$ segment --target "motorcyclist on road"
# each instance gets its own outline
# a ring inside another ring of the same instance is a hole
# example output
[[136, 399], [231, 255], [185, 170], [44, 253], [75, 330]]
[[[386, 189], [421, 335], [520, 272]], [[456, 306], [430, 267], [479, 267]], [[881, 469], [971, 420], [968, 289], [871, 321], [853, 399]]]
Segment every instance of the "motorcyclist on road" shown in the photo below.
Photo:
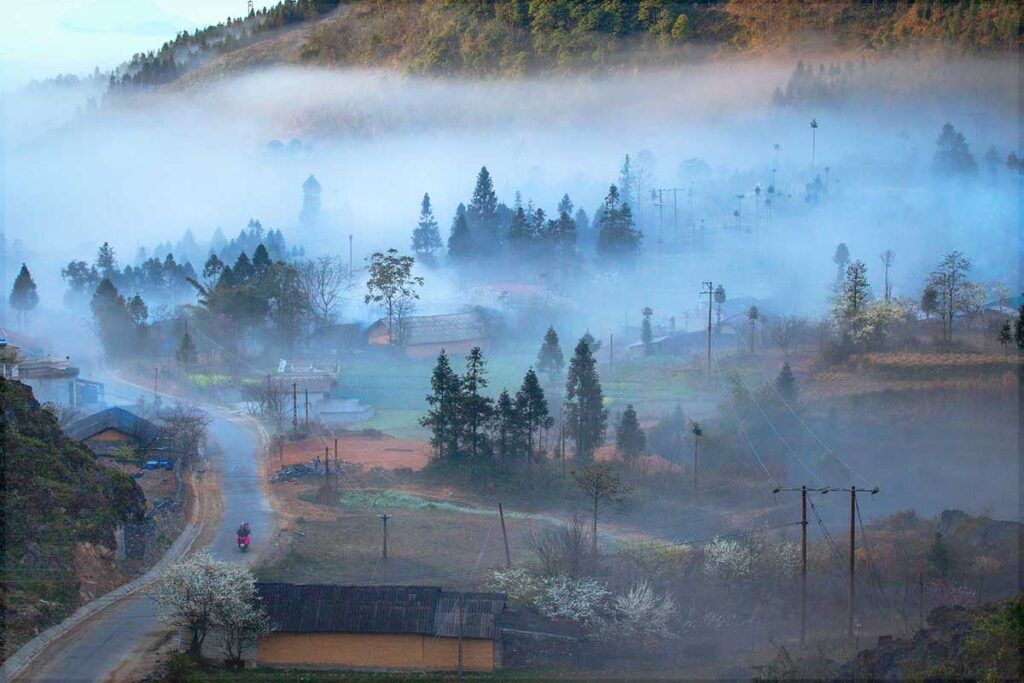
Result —
[[251, 533], [251, 529], [249, 523], [244, 520], [237, 530], [237, 536], [241, 538], [248, 537]]

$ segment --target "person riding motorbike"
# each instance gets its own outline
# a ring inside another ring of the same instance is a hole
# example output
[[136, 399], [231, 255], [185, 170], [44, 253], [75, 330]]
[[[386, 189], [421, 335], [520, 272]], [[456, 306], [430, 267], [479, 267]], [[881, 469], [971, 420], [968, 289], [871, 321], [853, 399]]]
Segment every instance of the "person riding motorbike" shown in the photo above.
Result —
[[240, 550], [247, 551], [250, 541], [251, 530], [248, 521], [243, 521], [236, 531], [236, 541]]

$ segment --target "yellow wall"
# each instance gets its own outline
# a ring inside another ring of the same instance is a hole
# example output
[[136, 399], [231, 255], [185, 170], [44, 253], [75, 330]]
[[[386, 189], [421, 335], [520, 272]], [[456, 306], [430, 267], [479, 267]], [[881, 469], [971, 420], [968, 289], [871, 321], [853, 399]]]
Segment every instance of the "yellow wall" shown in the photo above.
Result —
[[89, 441], [95, 440], [96, 441], [126, 441], [130, 440], [130, 436], [122, 432], [112, 428], [110, 428], [88, 438]]
[[[307, 665], [368, 668], [430, 669], [455, 670], [458, 664], [458, 641], [454, 638], [434, 638], [415, 634], [289, 633], [273, 633], [260, 639], [257, 646], [257, 663], [261, 665]], [[463, 650], [464, 669], [489, 671], [493, 669], [493, 642], [489, 640], [465, 639]]]

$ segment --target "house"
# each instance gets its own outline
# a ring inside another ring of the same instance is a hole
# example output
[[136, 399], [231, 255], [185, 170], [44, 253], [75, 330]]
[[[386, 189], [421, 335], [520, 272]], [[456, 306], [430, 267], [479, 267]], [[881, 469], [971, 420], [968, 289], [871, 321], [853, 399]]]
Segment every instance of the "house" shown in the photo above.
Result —
[[[406, 355], [411, 358], [423, 358], [436, 356], [443, 348], [450, 354], [459, 354], [467, 352], [476, 346], [482, 346], [486, 340], [485, 329], [478, 315], [471, 313], [427, 316], [411, 316], [393, 324], [396, 344], [404, 349]], [[370, 345], [387, 346], [391, 343], [389, 336], [387, 319], [383, 318], [372, 324], [368, 330], [368, 341]]]
[[15, 377], [31, 387], [36, 398], [43, 403], [49, 401], [72, 404], [73, 390], [74, 383], [79, 374], [78, 368], [71, 366], [68, 358], [58, 359], [45, 358], [33, 360], [23, 359], [18, 361]]
[[[502, 593], [453, 592], [430, 586], [357, 586], [272, 583], [256, 583], [257, 595], [274, 628], [274, 632], [260, 638], [253, 650], [243, 656], [247, 665], [286, 668], [324, 668], [390, 670], [431, 670], [452, 671], [458, 669], [461, 634], [463, 668], [472, 671], [492, 671], [501, 665], [500, 639], [505, 598]], [[218, 635], [212, 632], [203, 643], [203, 656], [212, 659], [222, 659]]]
[[75, 421], [64, 429], [67, 436], [81, 442], [97, 456], [110, 456], [121, 446], [132, 445], [140, 456], [154, 455], [157, 451], [166, 456], [166, 449], [162, 448], [161, 431], [156, 424], [123, 408], [115, 406]]

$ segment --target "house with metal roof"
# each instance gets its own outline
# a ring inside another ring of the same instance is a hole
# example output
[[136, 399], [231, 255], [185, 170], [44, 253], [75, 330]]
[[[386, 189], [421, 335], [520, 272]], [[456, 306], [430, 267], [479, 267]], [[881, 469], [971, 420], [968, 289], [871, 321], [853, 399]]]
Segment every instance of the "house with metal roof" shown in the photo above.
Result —
[[82, 443], [98, 456], [111, 456], [120, 446], [132, 445], [140, 455], [149, 455], [161, 448], [162, 432], [156, 424], [123, 408], [115, 406], [77, 420], [64, 429], [66, 435]]
[[449, 355], [466, 353], [474, 347], [484, 345], [486, 338], [485, 326], [478, 315], [474, 313], [423, 316], [409, 316], [400, 321], [393, 321], [390, 335], [387, 318], [383, 318], [372, 324], [367, 331], [369, 345], [384, 346], [394, 345], [402, 348], [408, 357], [421, 358], [436, 356], [442, 349], [446, 349]]
[[[244, 657], [246, 665], [286, 668], [319, 668], [422, 671], [429, 670], [456, 671], [460, 666], [469, 671], [490, 671], [500, 667], [502, 620], [506, 599], [503, 593], [455, 592], [429, 586], [365, 586], [273, 583], [256, 583], [257, 598], [269, 617], [274, 630], [261, 638]], [[203, 656], [208, 659], [223, 659], [217, 632], [208, 635], [203, 645]]]

